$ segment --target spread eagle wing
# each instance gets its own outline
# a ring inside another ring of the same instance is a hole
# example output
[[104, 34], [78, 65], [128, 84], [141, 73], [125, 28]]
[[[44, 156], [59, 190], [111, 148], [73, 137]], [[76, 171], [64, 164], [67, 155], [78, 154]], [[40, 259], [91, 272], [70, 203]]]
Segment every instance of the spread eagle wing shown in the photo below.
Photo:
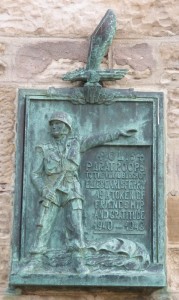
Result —
[[109, 9], [91, 36], [90, 47], [89, 46], [88, 58], [86, 68], [88, 70], [90, 69], [97, 70], [103, 58], [106, 54], [108, 49], [112, 42], [116, 29], [116, 18], [112, 10]]

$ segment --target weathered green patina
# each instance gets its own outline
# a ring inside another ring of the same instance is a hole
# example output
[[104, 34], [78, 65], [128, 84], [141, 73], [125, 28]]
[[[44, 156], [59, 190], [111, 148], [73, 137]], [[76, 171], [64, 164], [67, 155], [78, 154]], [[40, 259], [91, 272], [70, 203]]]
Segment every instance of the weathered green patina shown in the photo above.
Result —
[[145, 93], [128, 90], [107, 89], [102, 87], [101, 81], [120, 79], [127, 70], [108, 71], [98, 70], [99, 65], [111, 42], [115, 32], [115, 15], [109, 10], [104, 17], [91, 37], [91, 43], [86, 69], [76, 71], [66, 75], [65, 80], [84, 80], [84, 87], [42, 90], [19, 90], [16, 154], [16, 186], [14, 206], [14, 217], [12, 251], [12, 265], [10, 277], [10, 285], [15, 286], [31, 285], [54, 286], [105, 286], [158, 287], [165, 286], [165, 233], [164, 210], [164, 167], [163, 122], [163, 93]]
[[118, 69], [102, 70], [98, 70], [103, 58], [107, 52], [110, 45], [111, 45], [116, 29], [116, 19], [115, 15], [112, 10], [108, 10], [103, 18], [95, 30], [91, 37], [91, 39], [88, 56], [87, 64], [85, 69], [81, 68], [72, 72], [68, 72], [62, 79], [74, 82], [72, 81], [81, 81], [85, 82], [83, 89], [86, 103], [98, 103], [107, 95], [104, 95], [102, 87], [102, 81], [110, 81], [122, 79], [126, 74], [128, 70], [126, 69]]

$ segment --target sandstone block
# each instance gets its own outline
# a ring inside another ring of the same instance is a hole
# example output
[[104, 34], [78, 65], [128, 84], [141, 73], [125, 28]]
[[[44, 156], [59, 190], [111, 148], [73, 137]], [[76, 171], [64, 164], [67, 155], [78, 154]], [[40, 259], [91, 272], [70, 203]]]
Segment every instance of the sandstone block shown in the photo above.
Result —
[[3, 192], [1, 190], [0, 197], [0, 207], [3, 207], [5, 205], [10, 207], [12, 205], [13, 199], [12, 200], [13, 195], [9, 193]]
[[11, 75], [9, 74], [11, 62], [11, 57], [8, 52], [7, 48], [7, 43], [4, 41], [0, 41], [0, 77], [1, 81], [4, 81], [8, 79], [8, 80], [12, 80], [9, 78], [7, 78]]
[[175, 42], [170, 42], [172, 43], [162, 43], [160, 46], [160, 54], [162, 59], [163, 65], [163, 71], [160, 82], [163, 84], [169, 85], [168, 84], [178, 85], [179, 77], [179, 43]]
[[[95, 299], [94, 296], [86, 295], [88, 294], [81, 295], [81, 292], [73, 294], [69, 292], [69, 293], [67, 292], [65, 296], [64, 293], [56, 292], [56, 295], [50, 295], [54, 292], [52, 291], [51, 293], [47, 291], [47, 292], [46, 296], [43, 292], [44, 291], [39, 291], [34, 293], [36, 294], [34, 295], [22, 295], [24, 294], [20, 295], [17, 296], [13, 295], [13, 300], [44, 300], [42, 299], [49, 300], [93, 300]], [[2, 300], [11, 300], [12, 298], [12, 296], [7, 296]], [[103, 298], [102, 298], [99, 300], [103, 300]], [[31, 292], [32, 294], [32, 289]], [[39, 292], [39, 296], [38, 294]], [[0, 299], [1, 300], [1, 297]]]
[[134, 300], [145, 300], [149, 297], [141, 293], [137, 292], [133, 292], [133, 294], [131, 291], [131, 293], [127, 291], [126, 293], [121, 292], [108, 294], [104, 294], [103, 296], [96, 296], [98, 297], [94, 300], [109, 300], [107, 299], [114, 300], [127, 300], [125, 299]]
[[166, 43], [161, 43], [160, 48], [160, 52], [165, 68], [169, 68], [170, 69], [174, 68], [179, 69], [179, 51], [178, 42], [172, 42], [168, 43], [164, 42]]
[[4, 54], [6, 47], [5, 43], [1, 42], [0, 43], [0, 54]]
[[4, 238], [4, 236], [8, 236], [10, 233], [11, 217], [11, 213], [10, 208], [12, 208], [6, 205], [5, 206], [0, 208], [0, 237]]
[[1, 285], [6, 283], [8, 278], [9, 265], [10, 259], [9, 250], [7, 246], [0, 246], [0, 262], [1, 260], [0, 269], [0, 287]]
[[165, 85], [165, 86], [170, 84], [170, 86], [172, 85], [176, 86], [178, 84], [179, 80], [179, 72], [174, 69], [170, 70], [164, 70], [163, 74], [162, 72], [160, 83], [163, 85]]
[[148, 36], [169, 36], [177, 35], [179, 30], [179, 21], [178, 17], [179, 7], [177, 0], [164, 0], [160, 1], [154, 0], [131, 0], [133, 1], [124, 0], [120, 6], [117, 16], [118, 21], [118, 25], [117, 36], [126, 38], [132, 38]]
[[168, 96], [168, 110], [167, 114], [168, 124], [168, 133], [169, 137], [179, 137], [179, 88], [175, 88], [177, 89], [171, 90], [169, 91]]
[[0, 34], [3, 35], [18, 36], [22, 35], [39, 36], [79, 37], [87, 36], [92, 33], [95, 27], [108, 9], [111, 8], [116, 12], [118, 22], [117, 31], [117, 36], [127, 37], [158, 36], [176, 35], [178, 32], [178, 0], [163, 0], [159, 1], [155, 0], [134, 0], [130, 1], [126, 0], [120, 2], [116, 0], [110, 1], [111, 0], [103, 1], [98, 0], [84, 1], [72, 1], [64, 0], [60, 1], [56, 0], [52, 1], [42, 1], [28, 0], [30, 1], [22, 0], [17, 1], [9, 0], [7, 1], [2, 1], [0, 11], [1, 15], [0, 26]]
[[167, 225], [168, 231], [168, 239], [170, 243], [179, 243], [179, 229], [178, 231], [179, 225], [179, 195], [175, 196], [171, 196], [171, 194], [168, 198], [167, 203], [167, 208], [168, 206], [167, 213], [167, 221], [168, 227]]
[[0, 61], [0, 76], [4, 74], [5, 72], [6, 66], [8, 65], [4, 64], [6, 63], [1, 60]]
[[170, 293], [165, 289], [160, 289], [156, 291], [151, 294], [150, 297], [146, 298], [146, 300], [171, 300], [174, 298], [171, 298], [171, 293]]
[[[118, 292], [108, 295], [103, 294], [99, 296], [92, 296], [87, 294], [87, 293], [83, 295], [82, 297], [80, 292], [75, 295], [71, 293], [67, 293], [65, 296], [61, 295], [61, 293], [58, 293], [57, 296], [42, 296], [35, 294], [37, 295], [19, 295], [17, 296], [13, 295], [13, 300], [44, 300], [42, 299], [49, 300], [110, 300], [159, 300], [171, 300], [171, 298], [167, 297], [166, 298], [167, 292], [165, 292], [165, 299], [164, 296], [164, 292], [162, 293], [163, 292], [158, 293], [151, 298], [150, 296], [143, 296], [134, 292], [129, 294], [128, 292], [125, 296], [125, 294], [121, 292]], [[11, 300], [12, 296], [4, 296], [3, 300]], [[96, 293], [94, 294], [97, 294], [97, 290]]]
[[167, 166], [166, 170], [167, 180], [167, 185], [166, 192], [171, 194], [171, 196], [175, 196], [179, 195], [179, 184], [178, 186], [179, 180], [179, 139], [177, 138], [167, 139]]
[[13, 166], [14, 144], [14, 136], [15, 114], [15, 106], [14, 102], [15, 96], [15, 90], [6, 88], [0, 88], [0, 191], [9, 190], [12, 186], [12, 177], [14, 169]]
[[9, 35], [13, 36], [17, 35], [46, 36], [77, 37], [86, 36], [94, 30], [95, 25], [97, 25], [107, 10], [107, 9], [112, 8], [114, 9], [118, 7], [117, 0], [114, 0], [112, 4], [110, 1], [102, 2], [100, 0], [84, 1], [76, 0], [78, 1], [73, 1], [63, 0], [59, 2], [57, 0], [45, 2], [37, 2], [34, 0], [29, 0], [27, 4], [26, 0], [21, 0], [17, 3], [12, 0], [8, 0], [8, 3], [2, 3], [0, 11], [2, 17], [0, 23], [0, 35]]
[[127, 43], [118, 41], [114, 41], [112, 48], [112, 53], [114, 65], [112, 66], [115, 68], [124, 68], [128, 69], [128, 73], [120, 82], [120, 84], [125, 85], [127, 82], [133, 85], [140, 84], [147, 84], [145, 83], [151, 84], [157, 71], [154, 46], [149, 44], [146, 42], [141, 43], [140, 41], [133, 43]]
[[63, 74], [70, 70], [74, 70], [85, 65], [83, 64], [86, 63], [88, 51], [89, 44], [86, 40], [78, 41], [66, 41], [62, 40], [57, 42], [44, 42], [22, 46], [23, 47], [18, 48], [16, 55], [14, 66], [15, 74], [16, 72], [15, 80], [20, 81], [30, 80], [40, 82], [46, 82], [50, 83], [59, 82], [59, 81]]
[[179, 292], [178, 291], [175, 291], [171, 292], [171, 294], [172, 300], [178, 300], [179, 298]]
[[[167, 258], [168, 266], [168, 283], [171, 288], [176, 291], [179, 291], [179, 248], [177, 247], [170, 247], [168, 250], [168, 260]], [[178, 299], [177, 296], [179, 295], [177, 292], [176, 294], [176, 298], [174, 297], [173, 299]]]
[[[21, 290], [20, 288], [13, 290], [10, 291], [10, 289], [7, 293], [7, 288], [4, 288], [2, 292], [2, 297], [0, 294], [0, 300], [13, 300], [11, 299], [16, 300], [43, 300], [44, 298], [44, 297], [39, 296], [35, 295], [36, 296], [26, 295], [21, 295]], [[46, 297], [45, 297], [45, 300], [54, 300], [54, 298], [48, 297], [50, 298]], [[59, 300], [61, 299], [59, 298], [58, 298]]]
[[12, 204], [11, 206], [12, 199], [12, 195], [9, 193], [1, 192], [0, 195], [0, 246], [5, 246], [5, 245], [9, 246], [11, 233], [12, 217]]
[[121, 66], [128, 65], [133, 69], [139, 71], [143, 71], [147, 68], [153, 69], [154, 68], [156, 64], [152, 53], [152, 48], [149, 44], [145, 43], [140, 43], [133, 45], [127, 45], [121, 44], [120, 40], [119, 42], [114, 42], [113, 47], [113, 58], [116, 63]]

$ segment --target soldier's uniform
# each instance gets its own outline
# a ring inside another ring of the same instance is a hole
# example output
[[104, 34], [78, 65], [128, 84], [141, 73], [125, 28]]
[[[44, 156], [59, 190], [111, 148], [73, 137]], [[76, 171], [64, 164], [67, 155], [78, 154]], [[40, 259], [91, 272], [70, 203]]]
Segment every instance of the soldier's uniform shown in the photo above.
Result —
[[[71, 137], [67, 134], [63, 142], [63, 139], [53, 137], [51, 142], [37, 146], [32, 175], [32, 180], [40, 195], [41, 209], [39, 222], [33, 245], [30, 252], [42, 255], [47, 249], [47, 245], [49, 241], [59, 209], [63, 208], [64, 210], [66, 234], [67, 236], [67, 249], [73, 253], [74, 262], [76, 271], [81, 272], [88, 272], [89, 270], [84, 264], [81, 250], [85, 248], [82, 218], [82, 208], [83, 198], [78, 177], [78, 170], [80, 163], [80, 152], [84, 152], [93, 147], [115, 140], [121, 135], [125, 136], [129, 136], [132, 134], [118, 130], [106, 133], [101, 133], [84, 138], [80, 141], [78, 137]], [[58, 112], [53, 114], [49, 122], [57, 120], [66, 124], [71, 131], [71, 117], [64, 112]]]
[[[46, 250], [59, 208], [64, 208], [65, 223], [67, 239], [68, 249], [75, 250], [79, 250], [85, 247], [82, 220], [82, 207], [83, 197], [80, 186], [78, 175], [78, 169], [80, 162], [80, 143], [78, 137], [68, 138], [68, 137], [63, 145], [58, 145], [55, 139], [48, 143], [37, 146], [36, 151], [35, 166], [32, 173], [32, 180], [40, 194], [41, 209], [39, 221], [37, 225], [38, 227], [34, 243], [30, 253], [41, 253]], [[59, 120], [71, 127], [69, 116], [63, 112], [55, 113], [50, 120]], [[49, 200], [45, 195], [48, 190], [52, 191], [55, 195], [55, 199]]]

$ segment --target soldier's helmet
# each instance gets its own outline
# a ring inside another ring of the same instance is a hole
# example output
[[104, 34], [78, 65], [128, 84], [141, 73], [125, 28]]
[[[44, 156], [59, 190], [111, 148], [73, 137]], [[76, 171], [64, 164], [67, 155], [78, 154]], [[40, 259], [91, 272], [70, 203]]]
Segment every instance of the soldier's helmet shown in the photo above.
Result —
[[57, 120], [62, 122], [66, 124], [70, 129], [71, 131], [72, 127], [72, 119], [70, 115], [65, 112], [61, 111], [57, 112], [54, 112], [51, 116], [49, 120], [49, 125], [51, 122], [52, 121]]

